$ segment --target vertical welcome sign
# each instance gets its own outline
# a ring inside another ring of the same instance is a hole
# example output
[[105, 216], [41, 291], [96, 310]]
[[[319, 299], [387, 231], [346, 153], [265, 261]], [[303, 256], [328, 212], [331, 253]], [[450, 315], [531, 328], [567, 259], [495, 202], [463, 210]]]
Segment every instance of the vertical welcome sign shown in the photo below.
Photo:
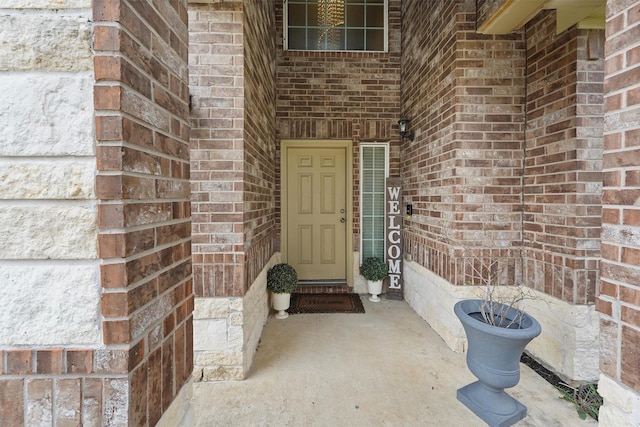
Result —
[[401, 190], [401, 180], [398, 176], [391, 178], [387, 178], [386, 189], [386, 255], [389, 277], [389, 285], [387, 297], [394, 299], [403, 299], [402, 280], [402, 237], [402, 222], [401, 199], [402, 195]]

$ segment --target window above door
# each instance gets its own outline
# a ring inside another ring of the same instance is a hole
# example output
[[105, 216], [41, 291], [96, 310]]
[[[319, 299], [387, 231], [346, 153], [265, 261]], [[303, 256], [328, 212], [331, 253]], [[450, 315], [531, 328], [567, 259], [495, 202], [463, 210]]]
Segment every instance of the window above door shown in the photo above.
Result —
[[383, 52], [387, 51], [388, 39], [387, 35], [388, 19], [388, 0], [284, 0], [284, 47], [288, 50], [323, 51], [362, 51]]

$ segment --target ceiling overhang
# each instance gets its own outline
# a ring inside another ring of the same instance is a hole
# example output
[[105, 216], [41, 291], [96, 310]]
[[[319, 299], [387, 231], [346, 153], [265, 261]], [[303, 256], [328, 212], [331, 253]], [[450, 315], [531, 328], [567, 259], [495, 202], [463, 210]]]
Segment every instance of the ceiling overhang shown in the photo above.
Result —
[[604, 29], [606, 16], [605, 11], [606, 0], [505, 0], [495, 12], [479, 26], [478, 32], [485, 34], [507, 34], [517, 30], [523, 26], [539, 12], [544, 9], [556, 9], [556, 30], [558, 34], [576, 24], [580, 29]]

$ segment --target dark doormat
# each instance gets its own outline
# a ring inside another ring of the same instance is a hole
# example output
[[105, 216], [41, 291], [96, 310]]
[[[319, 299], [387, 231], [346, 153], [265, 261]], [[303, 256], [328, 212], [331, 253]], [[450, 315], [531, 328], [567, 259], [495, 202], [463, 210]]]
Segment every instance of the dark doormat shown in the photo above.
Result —
[[290, 308], [286, 311], [291, 314], [314, 313], [364, 313], [365, 311], [359, 295], [354, 293], [333, 294], [325, 293], [308, 294], [292, 293], [290, 301]]

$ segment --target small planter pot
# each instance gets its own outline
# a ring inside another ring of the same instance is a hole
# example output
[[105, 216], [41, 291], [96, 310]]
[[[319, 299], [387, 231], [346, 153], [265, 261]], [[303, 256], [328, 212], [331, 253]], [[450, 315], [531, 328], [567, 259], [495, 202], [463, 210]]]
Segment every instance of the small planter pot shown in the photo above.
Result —
[[[457, 390], [457, 399], [489, 425], [507, 427], [525, 418], [527, 414], [527, 408], [507, 394], [503, 389], [515, 386], [520, 380], [520, 368], [519, 361], [522, 353], [527, 344], [541, 333], [541, 326], [534, 318], [524, 313], [518, 329], [493, 326], [478, 319], [481, 300], [460, 300], [454, 307], [454, 312], [463, 325], [468, 340], [467, 361], [468, 368], [480, 380]], [[505, 316], [510, 319], [516, 318], [520, 312], [512, 308]]]
[[290, 299], [291, 293], [272, 293], [272, 303], [273, 307], [277, 312], [275, 316], [278, 319], [285, 319], [290, 315], [286, 311], [290, 306]]
[[368, 293], [370, 293], [369, 301], [375, 302], [379, 302], [381, 298], [377, 297], [382, 293], [382, 280], [377, 281], [373, 281], [369, 280], [367, 282], [368, 289]]

